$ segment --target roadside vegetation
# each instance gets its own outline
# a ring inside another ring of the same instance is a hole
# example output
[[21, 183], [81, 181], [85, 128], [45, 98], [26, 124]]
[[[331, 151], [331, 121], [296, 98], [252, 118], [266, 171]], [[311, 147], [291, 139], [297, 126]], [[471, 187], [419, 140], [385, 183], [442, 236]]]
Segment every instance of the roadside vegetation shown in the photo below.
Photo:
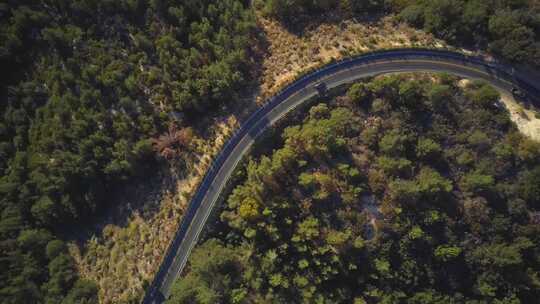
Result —
[[540, 44], [539, 40], [540, 32], [540, 7], [536, 0], [434, 0], [430, 1], [418, 0], [374, 0], [364, 1], [342, 0], [317, 1], [275, 0], [260, 0], [260, 4], [264, 13], [279, 19], [290, 25], [301, 19], [301, 15], [314, 15], [333, 10], [341, 11], [345, 15], [366, 14], [371, 15], [392, 13], [397, 15], [397, 20], [403, 21], [433, 34], [437, 37], [446, 40], [451, 44], [487, 50], [498, 56], [511, 61], [532, 63], [540, 66]]
[[[181, 176], [194, 169], [196, 163], [204, 161], [197, 148], [201, 138], [222, 143], [211, 134], [212, 127], [197, 128], [212, 112], [235, 99], [240, 88], [246, 86], [252, 77], [251, 47], [254, 43], [255, 20], [245, 2], [233, 0], [216, 1], [121, 1], [9, 1], [0, 5], [1, 120], [0, 125], [0, 206], [2, 211], [0, 221], [0, 297], [4, 303], [97, 303], [96, 284], [87, 280], [79, 280], [73, 261], [63, 241], [92, 223], [96, 214], [114, 207], [113, 194], [124, 187], [141, 182], [149, 174], [154, 175], [163, 159]], [[151, 258], [154, 270], [159, 263], [159, 256]], [[102, 303], [111, 303], [101, 295]]]
[[457, 79], [447, 75], [416, 74], [380, 77], [351, 85], [346, 92], [325, 98], [306, 113], [297, 113], [295, 119], [301, 122], [283, 129], [272, 152], [267, 147], [248, 161], [238, 174], [241, 179], [227, 199], [211, 235], [191, 255], [186, 275], [176, 283], [169, 303], [489, 303], [534, 303], [540, 294], [539, 274], [540, 172], [540, 144], [520, 134], [500, 103], [498, 93], [486, 83], [472, 82], [462, 88]]
[[262, 103], [285, 85], [311, 69], [321, 66], [332, 61], [361, 53], [383, 49], [414, 47], [437, 48], [448, 47], [443, 41], [424, 31], [416, 29], [402, 22], [397, 23], [392, 17], [382, 17], [371, 20], [351, 18], [338, 11], [314, 16], [308, 20], [304, 20], [299, 31], [290, 30], [287, 25], [265, 14], [260, 8], [256, 13], [258, 23], [263, 32], [268, 43], [266, 55], [263, 59], [260, 91], [257, 102]]

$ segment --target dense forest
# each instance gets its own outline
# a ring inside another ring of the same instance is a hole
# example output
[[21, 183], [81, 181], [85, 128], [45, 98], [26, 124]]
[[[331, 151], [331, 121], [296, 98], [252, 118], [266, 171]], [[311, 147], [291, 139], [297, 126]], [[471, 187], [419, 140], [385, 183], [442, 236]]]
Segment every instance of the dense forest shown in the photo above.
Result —
[[260, 2], [263, 10], [267, 14], [281, 19], [288, 22], [294, 22], [296, 16], [304, 14], [317, 14], [332, 10], [338, 10], [346, 14], [377, 14], [395, 13], [398, 20], [403, 21], [432, 33], [436, 36], [456, 45], [486, 49], [496, 55], [511, 61], [533, 63], [540, 67], [540, 6], [537, 0], [388, 0], [368, 0], [364, 1], [346, 0], [329, 0], [325, 1], [309, 0], [265, 0]]
[[424, 303], [465, 303], [469, 304], [506, 303], [536, 303], [540, 293], [540, 144], [520, 135], [500, 101], [498, 92], [483, 82], [463, 81], [448, 75], [419, 74], [387, 76], [356, 83], [332, 97], [323, 98], [305, 114], [299, 112], [292, 118], [299, 123], [277, 132], [282, 138], [266, 137], [276, 148], [261, 147], [236, 175], [239, 181], [228, 197], [212, 232], [192, 254], [186, 276], [176, 283], [169, 303]]
[[[253, 161], [244, 169], [245, 181], [232, 193], [220, 220], [227, 233], [205, 243], [193, 255], [190, 274], [178, 284], [171, 303], [312, 302], [395, 302], [410, 297], [410, 303], [465, 301], [517, 303], [538, 296], [538, 239], [540, 176], [538, 144], [520, 136], [496, 104], [497, 94], [489, 87], [476, 82], [463, 92], [452, 78], [440, 77], [436, 83], [411, 81], [395, 76], [353, 85], [346, 96], [312, 108], [303, 124], [285, 130], [281, 149]], [[194, 126], [232, 100], [254, 79], [256, 62], [253, 47], [258, 40], [255, 17], [248, 0], [9, 0], [0, 2], [0, 297], [2, 303], [98, 303], [96, 284], [80, 278], [66, 245], [67, 235], [92, 221], [94, 215], [112, 205], [110, 195], [148, 174], [154, 175], [161, 159], [183, 158], [198, 131]], [[478, 47], [513, 61], [540, 62], [540, 17], [538, 4], [531, 0], [323, 0], [255, 0], [265, 14], [291, 23], [298, 16], [336, 9], [350, 15], [395, 13], [396, 18], [457, 44]]]
[[10, 0], [0, 3], [0, 173], [0, 270], [0, 296], [2, 303], [97, 303], [96, 288], [93, 283], [78, 279], [72, 258], [68, 254], [62, 235], [88, 220], [100, 209], [109, 204], [108, 195], [124, 183], [149, 172], [155, 165], [155, 151], [169, 157], [172, 145], [181, 150], [189, 141], [193, 133], [190, 120], [197, 119], [234, 97], [250, 78], [252, 64], [250, 47], [255, 36], [255, 20], [247, 1], [231, 0], [216, 1], [128, 0], [76, 0]]

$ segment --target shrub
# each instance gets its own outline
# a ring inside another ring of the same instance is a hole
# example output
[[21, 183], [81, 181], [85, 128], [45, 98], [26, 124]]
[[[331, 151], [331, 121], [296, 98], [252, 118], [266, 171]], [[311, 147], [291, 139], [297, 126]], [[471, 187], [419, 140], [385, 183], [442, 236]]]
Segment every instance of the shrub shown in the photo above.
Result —
[[488, 147], [490, 143], [490, 140], [486, 133], [483, 132], [478, 130], [475, 130], [467, 139], [468, 143], [473, 146], [481, 150], [482, 150]]
[[430, 87], [427, 93], [429, 104], [433, 110], [438, 111], [444, 109], [447, 103], [451, 101], [452, 97], [452, 90], [450, 86], [444, 85], [435, 84]]
[[46, 252], [47, 258], [51, 260], [53, 259], [62, 253], [66, 252], [66, 248], [64, 242], [60, 240], [52, 240], [47, 244], [46, 248]]
[[491, 176], [482, 174], [476, 171], [469, 173], [462, 178], [460, 182], [461, 182], [461, 187], [466, 191], [470, 192], [477, 193], [488, 190], [494, 185], [494, 178]]
[[525, 173], [521, 179], [519, 188], [520, 190], [520, 195], [532, 206], [538, 210], [540, 207], [540, 166], [536, 166], [535, 168]]
[[441, 147], [438, 143], [431, 139], [427, 138], [420, 138], [418, 141], [416, 148], [416, 156], [420, 159], [427, 160], [431, 160], [439, 156], [442, 151]]
[[392, 130], [383, 136], [379, 142], [379, 147], [380, 151], [388, 155], [401, 155], [405, 152], [406, 148], [406, 144], [408, 140], [407, 136], [403, 134], [397, 130]]
[[523, 137], [518, 146], [517, 153], [518, 157], [523, 161], [532, 163], [535, 162], [540, 159], [540, 143], [537, 142], [533, 140], [526, 138]]
[[404, 21], [414, 26], [419, 27], [423, 25], [424, 23], [424, 10], [422, 6], [418, 5], [410, 5], [405, 8], [398, 16], [400, 20]]
[[368, 89], [364, 83], [356, 83], [351, 86], [347, 92], [347, 95], [349, 99], [353, 102], [357, 104], [362, 104], [368, 99], [369, 95], [370, 94]]
[[436, 258], [442, 261], [446, 262], [456, 258], [457, 257], [461, 254], [462, 250], [460, 247], [455, 246], [441, 245], [436, 248], [434, 254]]
[[477, 105], [483, 108], [488, 108], [492, 106], [499, 101], [500, 97], [499, 93], [491, 86], [487, 84], [484, 84], [478, 88], [479, 89], [474, 90], [470, 93], [470, 97], [473, 102]]
[[449, 192], [452, 190], [453, 186], [451, 181], [443, 177], [436, 171], [428, 167], [423, 167], [416, 178], [418, 189], [421, 193], [430, 197], [440, 194]]
[[392, 175], [392, 176], [406, 173], [406, 172], [410, 171], [412, 162], [406, 159], [402, 158], [393, 158], [384, 156], [380, 156], [377, 161], [378, 166], [388, 175]]

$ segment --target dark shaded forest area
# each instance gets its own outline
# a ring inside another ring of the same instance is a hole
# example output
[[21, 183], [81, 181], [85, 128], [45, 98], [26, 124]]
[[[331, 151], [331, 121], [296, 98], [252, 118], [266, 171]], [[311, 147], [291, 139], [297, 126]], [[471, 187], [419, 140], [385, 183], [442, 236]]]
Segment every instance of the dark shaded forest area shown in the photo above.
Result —
[[[79, 280], [72, 260], [58, 235], [92, 218], [94, 213], [109, 203], [108, 196], [116, 188], [155, 167], [155, 153], [152, 140], [167, 130], [171, 122], [168, 113], [174, 111], [187, 117], [199, 117], [227, 100], [234, 99], [236, 92], [248, 82], [251, 64], [249, 47], [254, 37], [255, 21], [247, 1], [229, 0], [220, 1], [114, 0], [99, 1], [93, 0], [64, 1], [60, 0], [19, 0], [0, 2], [0, 67], [1, 72], [0, 135], [0, 207], [2, 211], [0, 221], [0, 297], [4, 303], [97, 303], [96, 288], [93, 283]], [[189, 128], [189, 120], [175, 122], [178, 128]]]
[[212, 235], [192, 253], [188, 274], [176, 283], [170, 303], [380, 303], [441, 304], [536, 303], [540, 292], [540, 144], [520, 134], [499, 101], [499, 93], [483, 82], [470, 82], [465, 86], [452, 76], [423, 74], [380, 77], [351, 85], [346, 93], [312, 107], [307, 114], [299, 113], [293, 118], [301, 123], [283, 129], [274, 150], [249, 160], [237, 174], [239, 182], [228, 197]]
[[397, 20], [405, 21], [411, 25], [425, 30], [455, 45], [471, 47], [488, 50], [494, 54], [510, 61], [533, 63], [540, 67], [540, 3], [535, 0], [367, 0], [363, 1], [349, 0], [263, 0], [261, 4], [263, 11], [286, 22], [294, 22], [297, 17], [303, 14], [317, 14], [339, 9], [344, 15], [366, 14], [370, 15], [392, 13], [397, 14]]

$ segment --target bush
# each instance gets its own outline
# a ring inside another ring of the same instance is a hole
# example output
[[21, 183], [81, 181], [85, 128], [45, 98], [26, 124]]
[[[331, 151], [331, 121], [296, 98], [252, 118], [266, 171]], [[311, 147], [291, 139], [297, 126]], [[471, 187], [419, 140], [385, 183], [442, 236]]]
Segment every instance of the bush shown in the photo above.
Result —
[[398, 16], [400, 20], [404, 21], [412, 25], [417, 27], [421, 27], [424, 23], [424, 10], [422, 6], [418, 5], [409, 5], [411, 6], [407, 6], [404, 10], [402, 10]]
[[390, 182], [388, 187], [391, 198], [395, 201], [403, 203], [412, 204], [416, 203], [418, 201], [420, 194], [417, 184], [412, 180], [408, 180], [398, 179]]
[[452, 41], [456, 39], [458, 34], [458, 30], [460, 26], [460, 17], [462, 13], [462, 3], [458, 0], [433, 0], [428, 2], [427, 2], [424, 13], [424, 28], [428, 31], [444, 39]]
[[514, 150], [512, 146], [510, 144], [502, 142], [498, 142], [500, 143], [495, 144], [493, 148], [492, 147], [492, 152], [495, 154], [497, 158], [504, 160], [510, 160], [514, 155]]
[[373, 100], [372, 104], [371, 109], [374, 113], [382, 113], [388, 110], [390, 110], [390, 105], [382, 99], [380, 98], [376, 98], [378, 99]]
[[478, 130], [475, 130], [467, 139], [468, 143], [473, 146], [481, 150], [488, 148], [490, 144], [490, 140], [486, 133], [483, 132]]
[[494, 106], [498, 102], [500, 98], [500, 94], [491, 86], [487, 84], [482, 84], [479, 88], [472, 91], [470, 95], [472, 101], [477, 105], [483, 108], [489, 108]]
[[402, 155], [406, 150], [406, 145], [408, 141], [407, 136], [403, 134], [399, 131], [394, 129], [384, 135], [379, 142], [379, 147], [380, 151], [388, 155]]
[[394, 176], [410, 172], [412, 162], [406, 159], [402, 158], [393, 158], [384, 156], [378, 157], [377, 164], [387, 175]]
[[445, 262], [449, 261], [456, 258], [457, 257], [461, 254], [462, 250], [460, 247], [455, 246], [441, 245], [436, 248], [434, 254], [436, 258]]
[[369, 91], [365, 84], [363, 83], [355, 83], [348, 89], [347, 94], [348, 98], [353, 102], [357, 104], [362, 104], [366, 101], [369, 96]]
[[430, 105], [432, 109], [436, 111], [440, 111], [445, 108], [447, 103], [451, 101], [452, 97], [452, 88], [447, 85], [442, 85], [434, 84], [429, 89], [427, 94]]
[[519, 188], [520, 190], [520, 195], [533, 207], [538, 210], [540, 209], [540, 166], [536, 166], [535, 168], [525, 173], [521, 179]]
[[419, 159], [426, 160], [432, 160], [439, 156], [442, 151], [441, 147], [438, 143], [433, 140], [429, 138], [420, 138], [416, 146], [416, 155]]
[[63, 241], [59, 240], [52, 240], [47, 244], [46, 248], [46, 252], [47, 258], [51, 260], [53, 259], [62, 253], [66, 252], [67, 249]]
[[523, 137], [519, 143], [519, 144], [517, 148], [517, 154], [520, 159], [526, 162], [533, 163], [537, 162], [540, 158], [540, 143], [537, 142], [528, 138]]
[[490, 190], [494, 183], [494, 178], [489, 175], [485, 175], [475, 171], [467, 174], [461, 179], [461, 187], [466, 191], [470, 192], [477, 193], [485, 191]]
[[464, 150], [466, 151], [462, 151], [456, 158], [456, 161], [458, 165], [463, 166], [467, 166], [472, 165], [475, 161], [476, 160], [475, 156], [471, 151], [467, 150]]
[[99, 303], [97, 295], [98, 289], [95, 283], [85, 280], [78, 280], [68, 294], [62, 301], [61, 304], [97, 304]]
[[428, 167], [423, 167], [420, 171], [416, 178], [418, 189], [422, 194], [428, 197], [434, 197], [434, 196], [452, 191], [453, 186], [451, 181], [443, 177], [436, 171]]

